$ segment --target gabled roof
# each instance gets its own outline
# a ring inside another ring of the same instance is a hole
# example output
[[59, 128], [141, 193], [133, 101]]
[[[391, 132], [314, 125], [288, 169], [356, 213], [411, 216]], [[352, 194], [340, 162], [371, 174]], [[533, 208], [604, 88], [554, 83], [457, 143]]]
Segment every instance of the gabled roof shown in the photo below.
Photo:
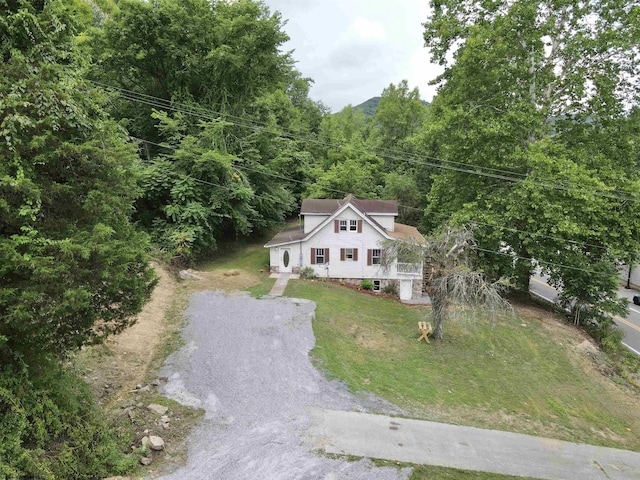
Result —
[[367, 214], [398, 215], [398, 205], [396, 200], [373, 200], [359, 199], [350, 193], [345, 199], [304, 199], [302, 203], [300, 214], [302, 215], [317, 214], [330, 215], [346, 204], [352, 204], [363, 213]]
[[274, 236], [264, 247], [269, 247], [275, 245], [291, 243], [304, 239], [305, 235], [303, 231], [299, 226], [295, 226], [283, 230]]
[[392, 238], [420, 243], [424, 243], [424, 238], [415, 227], [402, 224], [394, 223], [394, 231], [389, 231], [370, 216], [377, 214], [397, 215], [397, 202], [393, 200], [386, 201], [376, 200], [359, 200], [354, 195], [349, 195], [342, 200], [328, 199], [305, 199], [302, 204], [301, 215], [308, 214], [318, 214], [327, 215], [327, 218], [318, 225], [311, 231], [306, 234], [298, 227], [291, 227], [280, 232], [265, 245], [266, 248], [307, 240], [327, 225], [331, 219], [349, 207], [360, 214], [363, 218], [367, 222], [382, 235], [392, 240]]

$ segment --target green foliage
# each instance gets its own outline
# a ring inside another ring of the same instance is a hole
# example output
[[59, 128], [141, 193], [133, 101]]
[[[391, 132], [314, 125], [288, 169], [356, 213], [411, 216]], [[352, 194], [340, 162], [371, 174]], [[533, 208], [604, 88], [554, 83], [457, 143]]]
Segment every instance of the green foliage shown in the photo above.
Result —
[[[143, 172], [141, 183], [144, 193], [138, 204], [139, 218], [152, 232], [156, 243], [179, 263], [189, 262], [201, 253], [215, 248], [219, 239], [263, 232], [282, 222], [286, 213], [292, 209], [293, 200], [290, 193], [275, 182], [268, 184], [265, 179], [250, 172], [261, 168], [258, 155], [256, 161], [252, 161], [255, 152], [248, 143], [243, 159], [228, 153], [223, 140], [228, 124], [215, 120], [201, 123], [199, 131], [192, 135], [185, 135], [185, 120], [180, 114], [170, 118], [165, 112], [155, 112], [153, 116], [159, 120], [159, 130], [167, 140], [167, 150], [172, 153], [159, 156], [150, 162]], [[251, 169], [247, 172], [245, 166]]]
[[[262, 95], [276, 90], [294, 79], [289, 55], [280, 53], [279, 49], [288, 38], [281, 28], [280, 14], [270, 15], [264, 5], [255, 1], [232, 2], [211, 2], [207, 0], [162, 0], [155, 2], [128, 0], [119, 3], [118, 11], [107, 20], [95, 41], [99, 65], [95, 72], [98, 78], [110, 84], [163, 99], [204, 107], [210, 110], [241, 115]], [[129, 119], [130, 130], [136, 135], [151, 140], [159, 139], [151, 115], [152, 105], [122, 101], [117, 106], [117, 116]]]
[[362, 103], [351, 108], [355, 110], [360, 110], [366, 117], [370, 117], [374, 115], [377, 109], [380, 100], [380, 96], [375, 96]]
[[302, 267], [299, 272], [300, 278], [305, 279], [312, 279], [317, 277], [313, 268], [309, 266], [305, 266], [307, 267]]
[[[97, 61], [91, 74], [100, 81], [123, 89], [114, 100], [112, 113], [137, 137], [142, 138], [141, 153], [145, 159], [141, 182], [143, 197], [136, 203], [137, 218], [151, 234], [156, 244], [179, 263], [191, 262], [198, 256], [215, 248], [219, 241], [267, 231], [294, 210], [294, 202], [301, 198], [312, 157], [305, 141], [287, 137], [283, 130], [308, 133], [319, 130], [323, 107], [308, 98], [310, 80], [302, 77], [293, 68], [292, 59], [279, 49], [287, 39], [278, 13], [271, 15], [262, 3], [253, 1], [227, 2], [161, 0], [157, 2], [128, 0], [119, 3], [119, 9], [93, 34]], [[154, 109], [170, 104], [171, 115]]]
[[0, 372], [0, 477], [9, 479], [26, 478], [40, 478], [47, 479], [68, 478], [87, 479], [126, 474], [137, 464], [136, 459], [126, 455], [129, 439], [119, 437], [107, 419], [99, 412], [86, 385], [74, 376], [59, 369], [55, 362], [41, 364], [38, 368], [28, 371], [25, 366], [15, 369], [7, 367]]
[[0, 357], [6, 365], [22, 355], [30, 363], [43, 353], [63, 356], [70, 350], [102, 340], [106, 335], [125, 329], [150, 294], [155, 280], [146, 258], [147, 239], [130, 224], [131, 205], [138, 194], [136, 179], [138, 170], [135, 154], [119, 127], [104, 115], [101, 108], [102, 96], [82, 81], [77, 50], [73, 41], [73, 24], [62, 2], [53, 1], [37, 7], [26, 1], [4, 10], [3, 26], [12, 33], [0, 47], [4, 62], [0, 67], [0, 134], [4, 139], [0, 147], [0, 232], [0, 335], [6, 339], [0, 346]]
[[624, 333], [615, 323], [611, 316], [606, 314], [589, 309], [585, 311], [581, 323], [586, 325], [590, 335], [599, 342], [605, 352], [611, 355], [618, 353], [620, 350], [627, 349], [622, 344]]
[[382, 92], [382, 97], [377, 97], [375, 114], [368, 117], [362, 108], [348, 106], [336, 114], [324, 116], [319, 135], [320, 142], [319, 160], [310, 177], [316, 179], [315, 183], [307, 189], [307, 196], [318, 198], [331, 198], [348, 193], [352, 193], [362, 198], [376, 198], [395, 199], [409, 208], [400, 208], [399, 222], [417, 225], [424, 205], [426, 187], [420, 184], [427, 179], [416, 167], [410, 156], [423, 154], [420, 143], [415, 141], [427, 117], [427, 108], [420, 98], [418, 89], [409, 90], [407, 81], [403, 80], [397, 86], [392, 84]]
[[[404, 305], [389, 299], [360, 294], [337, 284], [319, 285], [315, 283], [292, 280], [285, 293], [290, 297], [311, 299], [319, 306], [313, 326], [317, 344], [312, 353], [317, 363], [333, 377], [342, 381], [354, 392], [372, 392], [425, 419], [529, 434], [577, 442], [637, 450], [640, 446], [637, 430], [640, 426], [639, 403], [626, 387], [620, 388], [606, 376], [594, 373], [592, 365], [584, 363], [584, 352], [566, 345], [576, 345], [584, 340], [580, 334], [559, 324], [556, 329], [550, 319], [540, 320], [539, 313], [527, 308], [520, 310], [517, 317], [505, 317], [491, 324], [486, 315], [476, 309], [461, 309], [449, 324], [446, 340], [428, 345], [416, 341], [419, 335], [417, 323], [431, 309]], [[416, 378], [429, 378], [428, 382], [416, 382]]]
[[393, 281], [388, 283], [384, 286], [382, 290], [384, 293], [396, 296], [400, 295], [399, 294], [399, 290], [397, 281]]
[[491, 277], [510, 276], [518, 289], [527, 291], [535, 261], [561, 291], [566, 304], [588, 305], [613, 313], [622, 312], [617, 297], [617, 264], [629, 260], [629, 252], [640, 251], [640, 218], [636, 215], [640, 176], [636, 165], [640, 154], [637, 141], [638, 115], [631, 107], [637, 106], [638, 83], [631, 80], [640, 74], [636, 60], [637, 27], [627, 13], [625, 1], [594, 2], [575, 9], [569, 4], [529, 0], [510, 2], [458, 2], [445, 0], [432, 3], [433, 12], [425, 27], [425, 41], [446, 70], [437, 80], [440, 89], [430, 108], [430, 122], [418, 142], [432, 150], [444, 168], [434, 175], [428, 196], [427, 227], [433, 228], [449, 217], [459, 223], [477, 222], [476, 237], [481, 251], [477, 254], [483, 268]]
[[421, 100], [418, 87], [410, 91], [407, 80], [402, 80], [397, 86], [391, 83], [383, 92], [372, 120], [376, 128], [374, 132], [374, 139], [383, 149], [400, 150], [405, 150], [404, 142], [420, 130], [426, 117], [426, 108]]
[[365, 279], [363, 280], [362, 280], [360, 284], [360, 288], [363, 290], [372, 291], [374, 287], [373, 281]]

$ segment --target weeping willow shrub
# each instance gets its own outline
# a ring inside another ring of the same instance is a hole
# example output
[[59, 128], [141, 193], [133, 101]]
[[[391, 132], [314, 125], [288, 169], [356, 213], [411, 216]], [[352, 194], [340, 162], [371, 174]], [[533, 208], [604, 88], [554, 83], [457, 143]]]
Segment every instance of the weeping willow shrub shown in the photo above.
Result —
[[424, 242], [415, 239], [406, 241], [392, 240], [383, 243], [384, 254], [382, 260], [383, 267], [388, 271], [395, 262], [412, 263], [422, 263], [428, 274], [428, 278], [426, 290], [431, 299], [432, 307], [433, 337], [439, 340], [443, 339], [443, 326], [449, 315], [449, 307], [453, 305], [463, 305], [484, 308], [492, 320], [497, 314], [512, 313], [511, 306], [501, 295], [507, 284], [501, 280], [494, 282], [488, 281], [483, 273], [473, 269], [471, 258], [476, 246], [471, 229], [457, 226], [445, 226], [442, 230], [427, 238]]

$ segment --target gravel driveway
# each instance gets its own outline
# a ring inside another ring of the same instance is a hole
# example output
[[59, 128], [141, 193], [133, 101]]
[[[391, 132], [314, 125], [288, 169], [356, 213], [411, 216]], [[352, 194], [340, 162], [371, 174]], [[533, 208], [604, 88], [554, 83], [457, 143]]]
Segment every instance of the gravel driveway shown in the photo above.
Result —
[[315, 408], [396, 413], [392, 407], [374, 399], [355, 398], [338, 382], [328, 381], [311, 363], [308, 354], [315, 344], [311, 323], [315, 313], [315, 304], [311, 301], [280, 298], [258, 300], [242, 293], [228, 295], [222, 292], [202, 292], [192, 296], [187, 314], [188, 322], [182, 333], [185, 346], [167, 359], [161, 373], [170, 379], [164, 388], [164, 394], [184, 404], [206, 409], [204, 420], [194, 430], [188, 440], [189, 449], [187, 465], [161, 478], [170, 479], [259, 479], [263, 480], [312, 479], [408, 479], [410, 469], [377, 468], [368, 460], [350, 462], [324, 457], [314, 451], [323, 441], [313, 435], [309, 413]]

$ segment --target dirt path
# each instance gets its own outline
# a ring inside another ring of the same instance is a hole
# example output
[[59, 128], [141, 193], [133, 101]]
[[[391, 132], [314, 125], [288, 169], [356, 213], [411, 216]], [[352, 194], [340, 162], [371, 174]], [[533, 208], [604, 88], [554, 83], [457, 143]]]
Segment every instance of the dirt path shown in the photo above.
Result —
[[[121, 389], [127, 391], [132, 389], [137, 384], [141, 383], [151, 360], [163, 337], [163, 320], [166, 312], [172, 303], [177, 284], [169, 272], [155, 264], [151, 264], [159, 278], [158, 284], [154, 290], [151, 298], [137, 317], [136, 323], [121, 334], [111, 339], [107, 344], [113, 353], [115, 363], [119, 366], [122, 374], [121, 381]], [[116, 401], [121, 397], [123, 392], [118, 392], [112, 400]]]
[[177, 287], [177, 283], [168, 271], [156, 264], [151, 264], [159, 278], [159, 282], [153, 292], [151, 298], [137, 317], [136, 323], [118, 335], [106, 341], [104, 345], [85, 350], [80, 356], [80, 361], [87, 370], [86, 379], [93, 391], [98, 402], [106, 406], [113, 405], [119, 401], [138, 384], [142, 383], [148, 367], [158, 347], [163, 339], [163, 320], [167, 311], [172, 304]]

